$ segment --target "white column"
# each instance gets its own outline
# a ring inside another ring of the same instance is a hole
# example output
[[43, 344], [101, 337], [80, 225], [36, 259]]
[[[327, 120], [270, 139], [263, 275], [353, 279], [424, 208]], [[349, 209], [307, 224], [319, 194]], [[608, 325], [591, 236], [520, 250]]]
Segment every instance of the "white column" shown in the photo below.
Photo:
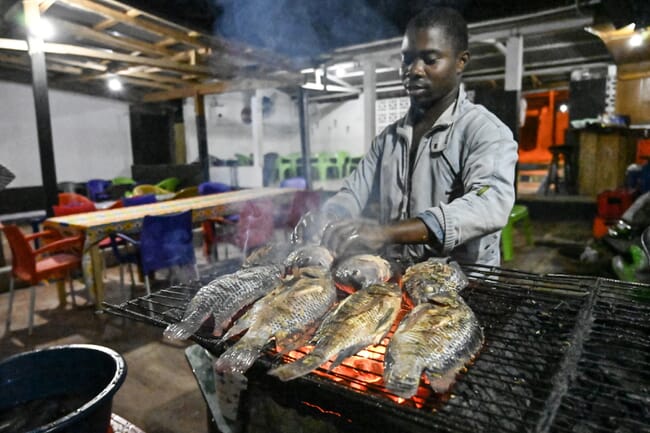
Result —
[[523, 36], [519, 35], [520, 36], [512, 36], [508, 38], [506, 46], [506, 56], [505, 79], [505, 91], [513, 90], [520, 91], [522, 86], [523, 64]]
[[263, 109], [262, 104], [263, 94], [261, 90], [257, 89], [254, 96], [251, 97], [251, 114], [252, 130], [253, 152], [253, 165], [257, 167], [262, 167], [263, 141], [264, 136], [263, 125]]
[[364, 111], [364, 149], [368, 152], [370, 145], [376, 134], [376, 119], [375, 114], [376, 92], [376, 65], [374, 61], [368, 60], [363, 61], [363, 72], [364, 70], [363, 83]]

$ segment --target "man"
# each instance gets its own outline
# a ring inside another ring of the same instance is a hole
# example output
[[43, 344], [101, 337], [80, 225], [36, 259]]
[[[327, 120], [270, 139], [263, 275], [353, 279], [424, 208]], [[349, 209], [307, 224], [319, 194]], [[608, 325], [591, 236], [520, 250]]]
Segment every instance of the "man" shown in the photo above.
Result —
[[[449, 7], [423, 10], [409, 22], [402, 43], [401, 76], [412, 106], [406, 116], [388, 127], [377, 137], [355, 171], [345, 180], [342, 189], [325, 203], [319, 218], [310, 217], [295, 231], [299, 236], [309, 223], [324, 226], [322, 243], [339, 254], [360, 250], [378, 250], [386, 246], [393, 246], [383, 254], [400, 256], [406, 253], [417, 260], [433, 256], [450, 256], [459, 261], [496, 265], [500, 263], [500, 230], [506, 223], [515, 199], [514, 182], [517, 146], [508, 127], [483, 107], [470, 102], [461, 86], [461, 76], [469, 60], [467, 26], [461, 15]], [[367, 223], [358, 218], [371, 201], [371, 197], [379, 197], [379, 223]]]

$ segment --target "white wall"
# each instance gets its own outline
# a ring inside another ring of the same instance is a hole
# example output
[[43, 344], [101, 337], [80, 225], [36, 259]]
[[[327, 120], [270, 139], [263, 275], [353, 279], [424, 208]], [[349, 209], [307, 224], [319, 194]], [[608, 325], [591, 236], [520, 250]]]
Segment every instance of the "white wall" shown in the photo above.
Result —
[[[364, 154], [364, 149], [370, 145], [363, 142], [363, 100], [359, 99], [338, 103], [311, 103], [309, 108], [310, 112], [310, 143], [312, 152], [347, 150], [355, 156]], [[236, 92], [205, 96], [206, 124], [209, 154], [225, 160], [234, 158], [235, 153], [249, 154], [253, 153], [252, 126], [243, 122], [241, 118], [241, 112], [244, 107], [249, 106], [252, 93]], [[263, 117], [263, 148], [260, 153], [276, 152], [281, 155], [300, 151], [299, 115], [297, 101], [291, 99], [289, 95], [275, 89], [265, 89], [260, 93], [273, 101], [273, 107], [269, 113]], [[194, 104], [194, 98], [187, 98], [184, 104], [184, 115], [188, 162], [195, 161], [198, 157]]]
[[[94, 178], [110, 179], [117, 176], [130, 176], [132, 159], [128, 103], [55, 90], [50, 90], [49, 97], [57, 180], [82, 182]], [[17, 175], [9, 187], [37, 186], [42, 184], [33, 95], [31, 86], [0, 81], [0, 161]]]

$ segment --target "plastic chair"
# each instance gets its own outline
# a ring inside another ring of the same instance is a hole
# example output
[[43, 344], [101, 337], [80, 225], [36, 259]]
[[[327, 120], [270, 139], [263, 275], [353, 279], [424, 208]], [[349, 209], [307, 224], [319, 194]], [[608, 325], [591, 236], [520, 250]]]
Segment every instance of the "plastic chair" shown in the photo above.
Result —
[[278, 173], [278, 179], [281, 180], [291, 177], [297, 177], [297, 170], [298, 160], [302, 157], [301, 153], [291, 153], [284, 156], [280, 156], [277, 163]]
[[188, 187], [184, 188], [177, 192], [175, 194], [172, 198], [173, 199], [187, 198], [194, 197], [199, 195], [198, 188], [198, 186], [190, 186], [192, 187]]
[[348, 151], [336, 151], [333, 160], [331, 161], [333, 165], [336, 168], [338, 177], [345, 177], [349, 174], [347, 171], [350, 155]]
[[277, 182], [279, 174], [278, 175], [278, 170], [279, 154], [274, 152], [270, 152], [263, 155], [263, 186], [268, 186]]
[[224, 183], [216, 182], [204, 182], [198, 185], [198, 194], [203, 195], [221, 193], [231, 191], [233, 190], [232, 186]]
[[96, 211], [96, 207], [94, 203], [90, 202], [91, 203], [78, 203], [67, 205], [52, 205], [53, 212], [55, 216], [63, 216], [76, 214]]
[[310, 162], [312, 167], [312, 174], [316, 174], [319, 180], [326, 180], [332, 171], [337, 174], [334, 176], [340, 176], [340, 172], [338, 166], [336, 162], [336, 156], [328, 152], [321, 152], [316, 154], [312, 157]]
[[133, 189], [131, 196], [150, 195], [150, 194], [157, 195], [170, 194], [171, 191], [163, 189], [156, 185], [146, 184], [136, 185]]
[[126, 207], [142, 205], [146, 204], [157, 203], [156, 194], [145, 194], [143, 195], [138, 195], [130, 197], [126, 197], [122, 199], [123, 206]]
[[110, 196], [107, 189], [111, 186], [111, 182], [107, 180], [101, 179], [92, 179], [87, 181], [86, 185], [88, 197], [95, 202], [109, 200]]
[[180, 179], [179, 179], [175, 177], [171, 177], [164, 179], [156, 184], [154, 185], [157, 187], [168, 192], [175, 192], [177, 188], [180, 183]]
[[[203, 239], [203, 252], [206, 257], [214, 256], [218, 261], [218, 255], [215, 250], [213, 251], [214, 240], [217, 235], [217, 232], [222, 232], [218, 235], [225, 235], [224, 230], [229, 230], [228, 226], [236, 223], [239, 218], [239, 215], [230, 215], [225, 217], [211, 218], [202, 223]], [[198, 191], [200, 195], [217, 194], [232, 191], [233, 189], [230, 185], [219, 182], [204, 182], [198, 185]]]
[[58, 205], [68, 206], [78, 204], [92, 204], [94, 207], [94, 202], [87, 197], [80, 194], [68, 192], [58, 193]]
[[[62, 238], [57, 232], [48, 230], [26, 235], [15, 225], [0, 226], [7, 239], [12, 255], [12, 263], [9, 294], [9, 302], [6, 323], [6, 334], [10, 330], [14, 293], [15, 279], [19, 279], [31, 285], [28, 333], [32, 335], [35, 300], [35, 286], [42, 281], [52, 279], [70, 279], [70, 289], [73, 302], [76, 306], [75, 294], [70, 276], [71, 271], [81, 268], [81, 262], [82, 236]], [[30, 243], [36, 239], [49, 237], [53, 241], [38, 249], [34, 249]]]
[[347, 173], [346, 176], [349, 175], [355, 170], [362, 158], [363, 157], [350, 157], [348, 161], [346, 173]]
[[239, 153], [235, 153], [235, 157], [239, 166], [248, 166], [253, 165], [253, 158], [252, 154], [248, 155], [241, 154]]
[[[197, 280], [199, 275], [194, 252], [192, 224], [192, 211], [188, 211], [167, 215], [146, 215], [143, 220], [142, 228], [140, 232], [139, 240], [122, 233], [111, 234], [111, 238], [120, 238], [128, 244], [125, 252], [114, 247], [114, 252], [120, 264], [120, 281], [123, 289], [124, 284], [123, 265], [128, 263], [133, 287], [135, 283], [130, 264], [137, 263], [141, 266], [144, 276], [147, 295], [151, 294], [149, 275], [158, 270], [178, 266], [193, 265]], [[130, 246], [136, 247], [136, 251], [128, 251]]]
[[291, 178], [285, 179], [280, 182], [280, 187], [283, 188], [292, 188], [301, 189], [303, 190], [307, 188], [307, 183], [305, 178], [301, 177], [295, 177]]
[[513, 242], [513, 228], [516, 223], [523, 220], [525, 238], [526, 238], [526, 245], [533, 245], [533, 240], [532, 231], [528, 209], [527, 206], [515, 204], [511, 212], [507, 223], [502, 230], [501, 237], [501, 246], [504, 261], [510, 261], [514, 257]]
[[126, 177], [116, 177], [111, 180], [111, 184], [114, 185], [134, 185], [137, 183], [132, 178]]

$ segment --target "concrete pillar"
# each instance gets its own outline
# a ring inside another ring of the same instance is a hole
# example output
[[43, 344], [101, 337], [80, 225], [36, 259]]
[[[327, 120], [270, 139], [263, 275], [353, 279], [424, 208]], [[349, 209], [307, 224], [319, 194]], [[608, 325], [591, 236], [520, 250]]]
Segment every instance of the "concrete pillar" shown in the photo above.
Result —
[[364, 73], [363, 80], [364, 116], [364, 149], [368, 152], [370, 145], [376, 134], [376, 117], [375, 113], [376, 93], [376, 65], [374, 61], [366, 60], [363, 63], [363, 69]]

